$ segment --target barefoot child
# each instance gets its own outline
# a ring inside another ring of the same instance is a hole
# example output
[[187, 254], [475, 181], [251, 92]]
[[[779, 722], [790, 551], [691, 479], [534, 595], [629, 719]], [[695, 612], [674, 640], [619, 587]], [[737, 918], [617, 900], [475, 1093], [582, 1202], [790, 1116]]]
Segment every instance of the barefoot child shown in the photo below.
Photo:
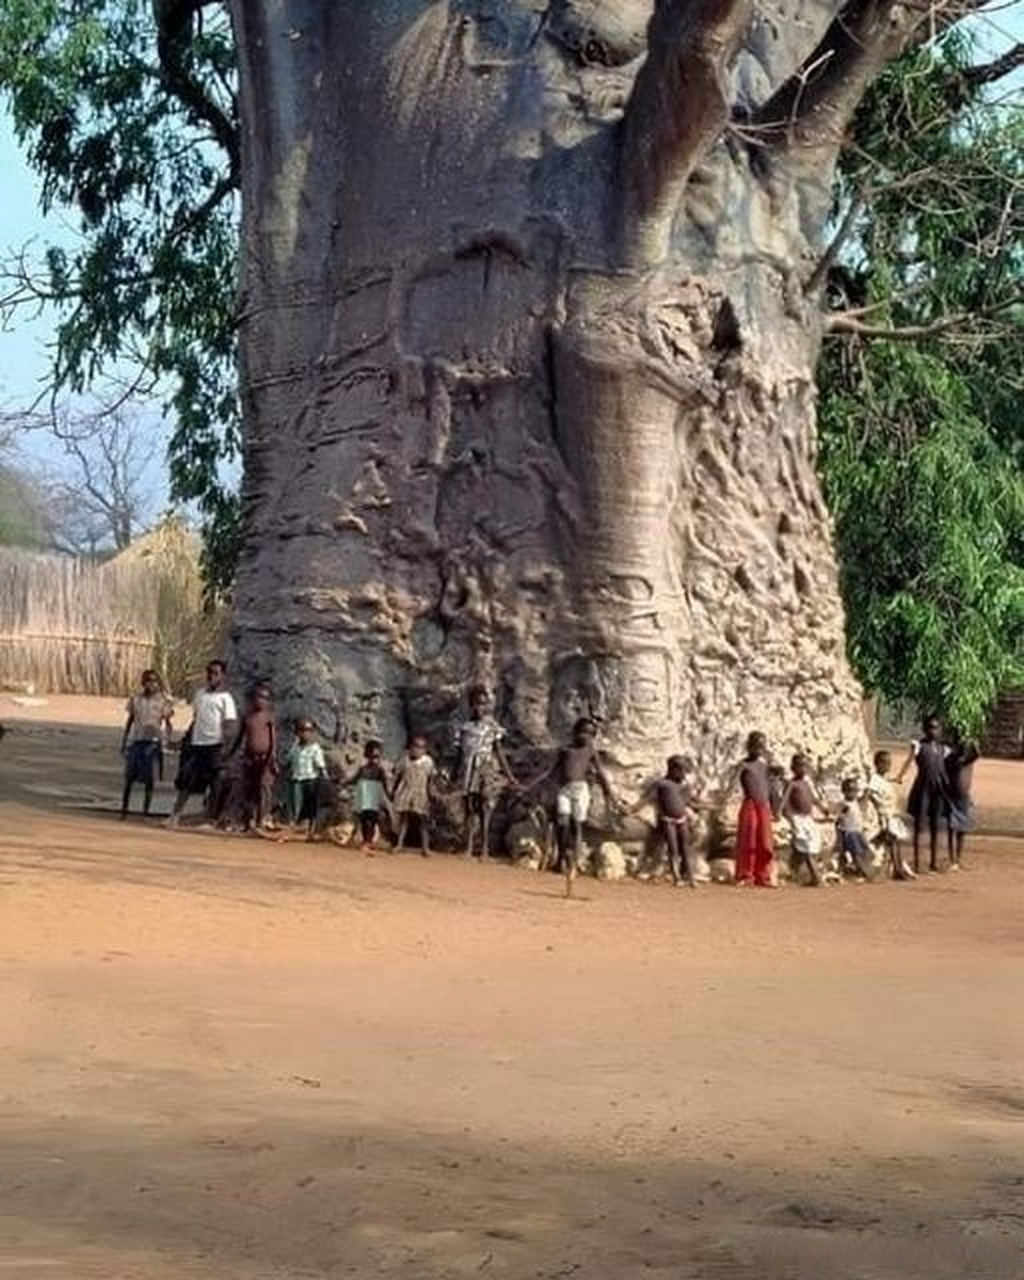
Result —
[[688, 830], [690, 823], [697, 815], [689, 780], [693, 772], [693, 761], [681, 755], [673, 755], [666, 762], [666, 775], [655, 784], [654, 795], [659, 828], [666, 842], [673, 885], [677, 886], [685, 882], [692, 890], [697, 888], [695, 861], [691, 853]]
[[473, 854], [476, 832], [480, 831], [482, 860], [488, 859], [490, 825], [494, 807], [504, 780], [513, 786], [517, 785], [501, 745], [505, 732], [491, 713], [493, 703], [490, 691], [482, 685], [475, 685], [469, 691], [469, 718], [456, 728], [456, 776], [463, 799], [465, 822], [465, 839], [464, 856], [468, 858]]
[[855, 878], [861, 881], [869, 881], [874, 877], [870, 850], [864, 831], [864, 823], [859, 794], [860, 788], [856, 778], [846, 778], [842, 784], [842, 801], [836, 823], [840, 849], [840, 869], [844, 872], [852, 870]]
[[766, 760], [767, 742], [764, 733], [754, 731], [748, 736], [745, 760], [738, 767], [738, 777], [743, 797], [738, 818], [736, 841], [736, 882], [738, 886], [774, 887], [773, 873], [774, 853], [773, 817], [771, 805], [771, 784]]
[[319, 780], [326, 774], [326, 762], [322, 746], [317, 739], [316, 727], [309, 719], [299, 719], [295, 725], [296, 739], [287, 753], [286, 762], [289, 791], [289, 817], [294, 826], [305, 825], [307, 840], [312, 838], [317, 817]]
[[364, 750], [364, 761], [351, 781], [354, 791], [354, 807], [358, 816], [360, 831], [360, 848], [369, 856], [373, 856], [381, 822], [381, 815], [389, 812], [389, 777], [383, 758], [383, 747], [379, 741], [371, 740], [366, 743]]
[[596, 727], [592, 720], [583, 717], [574, 724], [571, 744], [558, 752], [550, 768], [532, 782], [534, 787], [554, 776], [558, 787], [555, 803], [555, 830], [559, 864], [566, 876], [566, 896], [570, 897], [581, 859], [583, 827], [589, 815], [591, 800], [590, 780], [595, 777], [603, 791], [609, 810], [614, 804], [611, 785], [594, 743]]
[[901, 844], [908, 838], [906, 827], [895, 811], [896, 804], [894, 786], [889, 776], [892, 764], [890, 753], [880, 750], [874, 755], [873, 768], [866, 789], [866, 799], [875, 812], [880, 829], [873, 841], [884, 849], [892, 878], [896, 880], [914, 879], [914, 873], [904, 861]]
[[436, 766], [428, 750], [427, 740], [420, 734], [410, 738], [407, 751], [396, 772], [392, 800], [393, 809], [397, 815], [398, 829], [395, 850], [402, 848], [410, 826], [418, 828], [422, 856], [429, 857], [431, 791]]
[[226, 687], [227, 669], [223, 661], [214, 660], [206, 668], [206, 685], [195, 694], [192, 705], [192, 722], [182, 741], [180, 762], [175, 784], [177, 793], [173, 809], [167, 825], [175, 829], [191, 795], [203, 795], [208, 819], [214, 820], [218, 817], [222, 796], [222, 774], [224, 750], [236, 737], [238, 716], [235, 701]]
[[977, 745], [956, 733], [952, 748], [946, 760], [947, 778], [950, 802], [949, 824], [950, 836], [950, 871], [960, 871], [966, 835], [973, 826], [973, 809], [972, 792], [974, 767], [980, 755]]
[[810, 761], [802, 753], [792, 757], [791, 768], [792, 776], [784, 791], [781, 804], [781, 812], [791, 827], [791, 870], [795, 876], [802, 864], [807, 867], [812, 887], [819, 887], [823, 881], [817, 861], [821, 851], [821, 836], [815, 813], [827, 819], [831, 817], [810, 777]]
[[235, 750], [242, 750], [242, 803], [245, 829], [258, 832], [268, 829], [271, 817], [273, 791], [278, 769], [277, 761], [278, 741], [276, 718], [273, 710], [271, 690], [267, 684], [258, 684], [252, 689], [248, 710], [244, 717]]
[[951, 806], [946, 765], [947, 748], [941, 741], [941, 723], [937, 717], [929, 716], [923, 721], [923, 737], [912, 743], [907, 757], [897, 777], [897, 783], [901, 782], [912, 763], [917, 769], [908, 800], [908, 811], [913, 821], [913, 867], [915, 874], [920, 873], [920, 842], [923, 829], [927, 825], [929, 833], [929, 873], [938, 873], [938, 834], [941, 821], [948, 826]]
[[163, 746], [170, 733], [174, 705], [163, 691], [160, 679], [155, 670], [150, 669], [143, 672], [141, 678], [141, 692], [130, 697], [127, 703], [127, 717], [120, 751], [125, 759], [125, 775], [120, 818], [125, 821], [128, 812], [131, 790], [135, 783], [141, 783], [144, 789], [143, 814], [149, 816], [157, 773], [162, 777]]

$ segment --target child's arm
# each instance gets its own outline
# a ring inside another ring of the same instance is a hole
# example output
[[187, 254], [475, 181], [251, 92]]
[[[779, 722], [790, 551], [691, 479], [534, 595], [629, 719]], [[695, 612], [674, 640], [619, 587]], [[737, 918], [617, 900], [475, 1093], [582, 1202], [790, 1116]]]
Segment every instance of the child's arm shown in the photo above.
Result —
[[315, 743], [315, 750], [313, 754], [313, 762], [314, 768], [318, 776], [323, 776], [326, 772], [326, 761], [323, 749], [321, 743]]
[[657, 792], [657, 781], [652, 781], [643, 788], [637, 800], [624, 810], [627, 815], [636, 815], [642, 809], [649, 804], [655, 804]]
[[527, 793], [531, 792], [547, 781], [554, 775], [558, 768], [561, 761], [561, 751], [557, 751], [553, 757], [551, 762], [548, 767], [535, 777], [523, 785], [523, 791]]
[[121, 755], [126, 754], [130, 731], [134, 722], [134, 709], [133, 705], [130, 701], [128, 705], [126, 722], [124, 728], [120, 750]]
[[511, 769], [500, 740], [497, 740], [494, 745], [495, 754], [501, 768], [507, 780], [514, 786], [519, 787], [518, 781]]
[[787, 783], [783, 792], [780, 808], [781, 813], [784, 818], [788, 819], [792, 816], [791, 805], [791, 799], [793, 787], [793, 782], [792, 780]]
[[615, 799], [611, 783], [596, 747], [592, 754], [592, 764], [606, 801], [609, 808], [614, 807]]
[[907, 756], [895, 778], [897, 785], [901, 783], [916, 757], [916, 744], [912, 742], [910, 745]]

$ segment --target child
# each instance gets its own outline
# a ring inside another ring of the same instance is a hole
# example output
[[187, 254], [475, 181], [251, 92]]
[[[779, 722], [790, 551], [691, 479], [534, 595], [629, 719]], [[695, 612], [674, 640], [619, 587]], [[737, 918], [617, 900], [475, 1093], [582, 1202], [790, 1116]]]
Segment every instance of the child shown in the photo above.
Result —
[[207, 815], [212, 821], [218, 817], [222, 798], [222, 772], [224, 747], [235, 739], [238, 719], [235, 701], [226, 687], [227, 667], [221, 660], [214, 660], [206, 668], [206, 686], [195, 694], [192, 706], [192, 722], [182, 741], [181, 757], [175, 784], [177, 793], [173, 809], [167, 823], [169, 828], [176, 829], [190, 795], [204, 796]]
[[120, 818], [126, 821], [132, 787], [137, 781], [144, 787], [143, 814], [148, 817], [151, 808], [155, 779], [158, 773], [162, 777], [163, 745], [170, 732], [173, 712], [173, 705], [164, 692], [156, 670], [148, 669], [141, 676], [141, 692], [129, 698], [126, 706], [127, 717], [120, 751], [125, 759], [125, 775]]
[[867, 784], [866, 798], [875, 810], [880, 829], [874, 841], [884, 847], [893, 880], [907, 880], [915, 878], [913, 870], [903, 861], [901, 843], [907, 839], [907, 831], [899, 816], [894, 813], [895, 802], [893, 785], [888, 776], [891, 768], [891, 755], [885, 751], [879, 751], [874, 755], [872, 773]]
[[566, 897], [571, 897], [573, 884], [579, 870], [583, 828], [589, 814], [591, 800], [590, 777], [596, 777], [610, 809], [614, 804], [611, 786], [594, 743], [596, 727], [592, 720], [583, 717], [574, 724], [571, 744], [558, 752], [550, 768], [533, 781], [533, 787], [552, 777], [556, 777], [558, 789], [555, 804], [555, 830], [559, 864], [566, 876]]
[[517, 785], [502, 748], [504, 731], [491, 714], [492, 698], [489, 690], [480, 684], [469, 690], [469, 718], [456, 728], [456, 774], [463, 799], [465, 820], [465, 857], [472, 857], [477, 826], [481, 834], [481, 859], [486, 860], [489, 855], [490, 823], [503, 778], [513, 786]]
[[265, 684], [258, 684], [252, 689], [249, 706], [234, 749], [242, 751], [242, 801], [245, 829], [258, 832], [269, 829], [274, 784], [277, 774], [277, 730], [270, 687]]
[[355, 789], [354, 806], [359, 818], [361, 839], [360, 848], [369, 856], [373, 856], [382, 814], [388, 811], [389, 778], [383, 760], [383, 747], [379, 741], [371, 740], [366, 743], [364, 750], [364, 762], [351, 781]]
[[859, 784], [855, 778], [846, 778], [842, 784], [842, 802], [836, 824], [839, 840], [841, 868], [845, 872], [852, 866], [855, 878], [863, 882], [873, 878], [870, 849], [864, 833], [863, 814], [859, 800]]
[[307, 839], [312, 839], [317, 817], [319, 780], [326, 774], [326, 763], [322, 747], [317, 738], [315, 725], [309, 719], [301, 719], [295, 724], [296, 740], [289, 749], [286, 759], [289, 788], [289, 815], [293, 825], [305, 824]]
[[820, 887], [822, 879], [817, 860], [821, 850], [821, 835], [815, 816], [815, 810], [825, 818], [830, 818], [818, 791], [810, 779], [810, 763], [806, 756], [797, 753], [791, 760], [791, 777], [782, 796], [781, 813], [789, 823], [791, 830], [791, 870], [795, 875], [801, 865], [805, 865], [810, 873], [812, 887]]
[[739, 813], [736, 840], [736, 882], [738, 886], [774, 887], [773, 871], [774, 851], [773, 821], [769, 772], [765, 757], [767, 753], [767, 743], [764, 733], [754, 731], [748, 735], [745, 758], [738, 768], [738, 776], [743, 796]]
[[429, 824], [432, 784], [437, 767], [429, 753], [427, 741], [421, 734], [410, 738], [407, 751], [396, 772], [392, 800], [393, 807], [398, 816], [398, 830], [395, 849], [403, 846], [410, 825], [418, 827], [422, 857], [428, 857], [430, 832]]
[[[945, 821], [948, 829], [951, 805], [946, 767], [947, 749], [940, 740], [941, 726], [938, 717], [930, 716], [923, 721], [923, 738], [912, 743], [907, 757], [897, 777], [897, 784], [902, 781], [911, 764], [917, 766], [908, 801], [908, 811], [913, 820], [913, 866], [915, 874], [920, 872], [920, 840], [923, 827], [928, 825], [930, 854], [928, 870], [930, 874], [938, 873], [938, 835], [940, 820]], [[948, 838], [952, 846], [952, 833]]]
[[973, 811], [972, 793], [974, 766], [980, 754], [975, 743], [966, 740], [956, 732], [952, 748], [946, 759], [946, 769], [950, 803], [949, 826], [951, 839], [950, 856], [950, 871], [960, 871], [966, 835], [973, 826]]
[[665, 839], [668, 851], [670, 872], [673, 884], [677, 887], [684, 882], [693, 890], [697, 887], [695, 862], [691, 854], [688, 836], [688, 825], [697, 813], [689, 780], [693, 772], [693, 761], [681, 755], [673, 755], [666, 761], [666, 776], [655, 783], [654, 794], [659, 828]]

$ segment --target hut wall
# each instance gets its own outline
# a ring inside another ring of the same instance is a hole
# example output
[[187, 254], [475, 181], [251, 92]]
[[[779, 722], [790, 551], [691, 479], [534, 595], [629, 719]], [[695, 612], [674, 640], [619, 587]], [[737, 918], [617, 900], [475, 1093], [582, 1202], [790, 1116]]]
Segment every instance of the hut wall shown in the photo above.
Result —
[[34, 553], [15, 548], [0, 548], [0, 686], [21, 689], [31, 686], [41, 693], [122, 694], [136, 683], [140, 669], [152, 663], [156, 646], [159, 582], [147, 565], [114, 560], [100, 565], [67, 557]]

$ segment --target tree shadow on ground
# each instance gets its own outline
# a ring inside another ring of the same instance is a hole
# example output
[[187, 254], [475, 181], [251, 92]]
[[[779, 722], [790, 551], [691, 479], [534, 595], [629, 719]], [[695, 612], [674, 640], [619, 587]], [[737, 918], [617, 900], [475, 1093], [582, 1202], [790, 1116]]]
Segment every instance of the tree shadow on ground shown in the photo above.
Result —
[[[527, 1145], [454, 1130], [408, 1131], [359, 1123], [356, 1105], [306, 1091], [300, 1102], [269, 1112], [253, 1098], [243, 1105], [228, 1084], [205, 1090], [170, 1073], [150, 1079], [152, 1109], [104, 1121], [73, 1115], [7, 1114], [0, 1162], [0, 1183], [12, 1256], [23, 1258], [27, 1276], [33, 1258], [57, 1259], [67, 1275], [135, 1276], [158, 1280], [205, 1274], [232, 1280], [253, 1277], [325, 1277], [385, 1274], [398, 1280], [479, 1275], [540, 1278], [715, 1280], [800, 1280], [856, 1277], [860, 1280], [1008, 1280], [1019, 1265], [1024, 1184], [995, 1179], [953, 1201], [939, 1171], [912, 1167], [917, 1190], [908, 1189], [907, 1168], [847, 1167], [841, 1178], [822, 1171], [615, 1158], [552, 1142]], [[163, 1113], [161, 1103], [184, 1086], [197, 1105], [186, 1114]]]

